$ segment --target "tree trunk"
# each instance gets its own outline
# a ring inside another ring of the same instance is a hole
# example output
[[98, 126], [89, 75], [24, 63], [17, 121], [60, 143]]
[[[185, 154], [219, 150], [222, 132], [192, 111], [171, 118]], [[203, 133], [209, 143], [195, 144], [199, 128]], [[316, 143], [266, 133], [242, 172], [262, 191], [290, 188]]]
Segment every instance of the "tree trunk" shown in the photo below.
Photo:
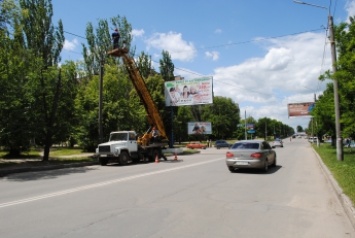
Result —
[[47, 132], [45, 136], [44, 150], [42, 161], [49, 161], [50, 147], [51, 149], [52, 143], [52, 134], [51, 132]]
[[49, 161], [50, 146], [46, 143], [44, 147], [44, 151], [42, 161]]
[[336, 140], [337, 140], [336, 136], [333, 136], [331, 137], [332, 139], [331, 145], [334, 147], [336, 147]]

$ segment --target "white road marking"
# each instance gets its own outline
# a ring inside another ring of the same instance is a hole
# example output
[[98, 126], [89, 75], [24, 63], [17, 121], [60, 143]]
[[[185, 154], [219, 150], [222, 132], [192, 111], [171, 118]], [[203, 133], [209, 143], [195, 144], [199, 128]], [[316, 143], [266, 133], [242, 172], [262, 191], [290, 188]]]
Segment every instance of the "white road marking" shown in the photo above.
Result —
[[140, 175], [136, 175], [118, 179], [111, 180], [103, 182], [82, 186], [70, 189], [60, 191], [52, 193], [42, 195], [28, 198], [4, 203], [0, 203], [0, 209], [3, 208], [17, 205], [36, 201], [64, 195], [82, 191], [100, 187], [109, 185], [126, 181], [134, 180], [134, 179], [160, 174], [183, 169], [202, 165], [215, 162], [222, 159], [218, 158], [220, 159], [211, 160], [184, 166], [177, 167], [158, 171], [146, 173]]

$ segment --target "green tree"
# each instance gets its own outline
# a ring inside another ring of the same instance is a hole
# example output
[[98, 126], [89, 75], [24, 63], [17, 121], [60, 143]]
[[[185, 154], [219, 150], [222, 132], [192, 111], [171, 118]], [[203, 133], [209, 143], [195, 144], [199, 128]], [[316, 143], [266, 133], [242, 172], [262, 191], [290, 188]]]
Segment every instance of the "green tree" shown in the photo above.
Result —
[[[103, 133], [106, 141], [107, 140], [111, 131], [122, 130], [128, 130], [132, 129], [132, 123], [135, 125], [140, 123], [136, 121], [141, 117], [136, 115], [139, 110], [139, 101], [132, 97], [132, 93], [133, 87], [123, 67], [118, 67], [115, 65], [107, 65], [105, 67], [105, 73], [103, 81]], [[99, 142], [98, 139], [98, 111], [99, 99], [98, 95], [99, 81], [99, 76], [93, 76], [92, 79], [81, 85], [79, 92], [75, 101], [75, 106], [77, 115], [80, 119], [81, 123], [76, 129], [76, 138], [81, 146], [88, 151], [93, 151]]]
[[174, 74], [174, 65], [171, 59], [171, 57], [168, 51], [163, 50], [162, 53], [162, 59], [158, 62], [160, 62], [160, 68], [159, 66], [160, 72], [160, 73], [165, 81], [172, 81], [175, 79]]
[[[100, 75], [100, 66], [106, 63], [118, 64], [119, 59], [106, 56], [108, 51], [109, 52], [112, 48], [111, 31], [110, 33], [109, 21], [106, 19], [99, 19], [97, 28], [95, 29], [92, 23], [90, 21], [87, 25], [86, 32], [87, 46], [82, 43], [83, 49], [83, 53], [86, 70], [89, 76], [94, 75]], [[132, 28], [125, 17], [116, 16], [110, 19], [110, 21], [114, 28], [119, 28], [121, 37], [120, 41], [123, 42], [124, 41], [127, 48], [129, 49], [132, 39], [131, 32]]]
[[[0, 85], [0, 142], [9, 152], [10, 156], [18, 156], [20, 152], [29, 148], [31, 136], [32, 136], [31, 129], [29, 126], [30, 120], [29, 115], [32, 111], [30, 103], [30, 93], [26, 89], [27, 79], [23, 76], [28, 72], [30, 68], [26, 61], [31, 62], [29, 52], [24, 49], [20, 38], [16, 37], [10, 38], [10, 34], [7, 30], [2, 31], [0, 30]], [[11, 25], [16, 32], [20, 30], [19, 24]], [[18, 21], [18, 19], [11, 19], [11, 21]], [[9, 14], [10, 17], [15, 15]]]
[[187, 131], [188, 122], [194, 121], [193, 118], [190, 107], [188, 106], [180, 106], [179, 108], [178, 106], [177, 114], [175, 117], [173, 122], [174, 126], [173, 125], [174, 130], [174, 134], [175, 140], [179, 142], [188, 140], [188, 136]]
[[31, 73], [28, 74], [28, 88], [31, 93], [31, 108], [32, 128], [36, 128], [35, 134], [37, 143], [44, 146], [44, 151], [43, 160], [45, 161], [49, 159], [50, 148], [54, 143], [67, 138], [71, 127], [73, 111], [71, 106], [75, 97], [77, 84], [75, 67], [73, 63], [64, 64], [61, 69], [57, 67], [60, 60], [60, 54], [65, 40], [63, 26], [60, 19], [56, 28], [52, 22], [53, 10], [51, 0], [19, 0], [22, 11], [21, 25], [23, 26], [24, 46], [32, 54], [31, 67]]
[[[321, 75], [319, 79], [322, 80], [329, 79], [338, 81], [339, 108], [340, 110], [340, 122], [342, 134], [343, 137], [355, 137], [355, 126], [353, 122], [355, 115], [355, 72], [354, 68], [355, 64], [355, 56], [354, 52], [355, 46], [354, 40], [355, 34], [355, 22], [353, 17], [350, 17], [350, 23], [342, 23], [338, 26], [334, 26], [335, 37], [338, 55], [338, 59], [336, 63], [336, 72], [327, 71], [325, 74]], [[333, 144], [335, 147], [335, 127], [334, 104], [334, 97], [333, 84], [328, 82], [326, 89], [321, 96], [319, 96], [314, 112], [312, 114], [317, 124], [317, 133], [322, 135], [326, 134], [331, 136], [333, 139]]]
[[48, 67], [56, 65], [60, 60], [60, 54], [65, 40], [64, 36], [63, 27], [61, 20], [59, 20], [57, 30], [55, 30], [55, 27], [52, 22], [53, 10], [51, 0], [19, 0], [23, 15], [22, 21], [24, 36], [25, 36], [26, 48], [30, 50], [34, 55], [34, 56], [42, 59], [44, 70]]
[[149, 76], [155, 74], [153, 73], [154, 71], [152, 65], [151, 57], [146, 54], [142, 51], [140, 55], [138, 56], [137, 65], [138, 68], [141, 75], [144, 79], [148, 78]]
[[22, 36], [21, 13], [20, 7], [11, 0], [6, 0], [1, 3], [1, 19], [3, 28], [0, 31], [0, 80], [1, 87], [0, 92], [0, 142], [9, 152], [10, 156], [18, 156], [23, 151], [28, 149], [30, 145], [30, 139], [32, 136], [31, 128], [29, 127], [30, 121], [30, 114], [32, 111], [30, 100], [31, 97], [30, 92], [26, 87], [28, 80], [26, 76], [30, 69], [30, 63], [34, 60], [29, 51], [25, 49], [24, 41]]
[[229, 98], [218, 96], [213, 97], [213, 104], [209, 105], [202, 105], [201, 108], [202, 113], [201, 114], [203, 121], [208, 121], [212, 123], [213, 136], [219, 139], [224, 139], [231, 138], [234, 132], [238, 131], [238, 125], [240, 121], [240, 110], [238, 104], [235, 103]]
[[297, 128], [297, 132], [303, 132], [304, 130], [302, 126], [299, 125], [295, 128]]
[[265, 117], [259, 119], [256, 124], [256, 132], [258, 137], [268, 139], [268, 137], [272, 135], [273, 137], [273, 131], [271, 127], [272, 123], [272, 119]]
[[355, 137], [355, 125], [354, 121], [355, 115], [355, 55], [354, 51], [355, 49], [355, 21], [354, 17], [350, 17], [349, 23], [343, 23], [336, 27], [335, 28], [335, 35], [337, 48], [339, 55], [336, 66], [338, 70], [330, 77], [338, 81], [338, 93], [340, 96], [339, 100], [340, 104], [340, 110], [341, 114], [340, 121], [342, 129], [342, 137]]
[[[168, 51], [163, 50], [162, 53], [162, 59], [158, 62], [160, 62], [159, 70], [160, 68], [160, 74], [164, 81], [171, 81], [175, 80], [174, 73], [174, 65], [171, 59], [171, 57]], [[169, 107], [169, 109], [168, 110], [164, 110], [162, 114], [161, 114], [163, 118], [167, 134], [170, 135], [170, 142], [169, 146], [173, 148], [174, 138], [172, 138], [173, 130], [173, 123], [174, 119], [172, 115], [176, 115], [177, 113], [177, 108], [175, 107]], [[162, 92], [161, 90], [162, 95], [164, 95], [164, 88], [162, 88]], [[164, 107], [165, 109], [165, 104]]]

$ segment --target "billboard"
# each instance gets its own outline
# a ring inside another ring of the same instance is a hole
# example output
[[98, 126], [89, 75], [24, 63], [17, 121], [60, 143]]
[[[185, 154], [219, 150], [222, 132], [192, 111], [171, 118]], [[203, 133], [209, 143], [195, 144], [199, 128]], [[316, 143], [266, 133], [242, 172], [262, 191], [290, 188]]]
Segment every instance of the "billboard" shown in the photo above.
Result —
[[288, 111], [289, 117], [306, 116], [311, 116], [311, 112], [313, 109], [315, 105], [315, 103], [313, 102], [306, 102], [302, 103], [292, 103], [288, 104]]
[[204, 77], [200, 78], [186, 80], [177, 80], [173, 81], [165, 82], [165, 98], [166, 106], [181, 106], [190, 105], [209, 104], [213, 104], [212, 85], [212, 77]]
[[212, 129], [211, 122], [188, 122], [188, 133], [189, 135], [198, 134], [212, 134]]

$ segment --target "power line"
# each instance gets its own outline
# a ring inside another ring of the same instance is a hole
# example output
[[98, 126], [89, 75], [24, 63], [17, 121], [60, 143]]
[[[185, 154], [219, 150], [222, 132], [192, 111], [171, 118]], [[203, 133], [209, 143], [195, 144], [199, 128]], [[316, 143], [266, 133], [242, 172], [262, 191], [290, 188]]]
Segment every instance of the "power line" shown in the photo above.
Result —
[[87, 38], [73, 33], [67, 31], [63, 31], [64, 33], [78, 37], [83, 39], [87, 39]]
[[[225, 44], [218, 45], [206, 47], [202, 47], [202, 49], [206, 49], [217, 48], [235, 45], [245, 44], [253, 42], [267, 40], [271, 39], [275, 39], [284, 37], [297, 35], [306, 33], [311, 32], [315, 32], [320, 31], [325, 29], [327, 29], [323, 27], [321, 28], [311, 30], [294, 33], [293, 33], [282, 35], [277, 36], [260, 38], [251, 40], [236, 42]], [[192, 74], [200, 76], [204, 76], [206, 75], [194, 72], [179, 68], [174, 66], [175, 69]], [[78, 37], [84, 39], [88, 39], [85, 37], [81, 36], [77, 34], [66, 31], [64, 31], [64, 33]], [[158, 62], [153, 61], [153, 62], [158, 63]], [[71, 51], [75, 53], [77, 52]]]
[[206, 49], [213, 48], [218, 48], [227, 46], [236, 45], [245, 44], [258, 41], [267, 40], [271, 39], [282, 38], [284, 37], [297, 35], [310, 32], [315, 32], [320, 31], [325, 29], [327, 28], [322, 27], [322, 28], [311, 30], [294, 33], [290, 33], [290, 34], [283, 35], [271, 37], [265, 37], [251, 40], [245, 41], [236, 42], [224, 44], [214, 46], [204, 47], [202, 48]]

